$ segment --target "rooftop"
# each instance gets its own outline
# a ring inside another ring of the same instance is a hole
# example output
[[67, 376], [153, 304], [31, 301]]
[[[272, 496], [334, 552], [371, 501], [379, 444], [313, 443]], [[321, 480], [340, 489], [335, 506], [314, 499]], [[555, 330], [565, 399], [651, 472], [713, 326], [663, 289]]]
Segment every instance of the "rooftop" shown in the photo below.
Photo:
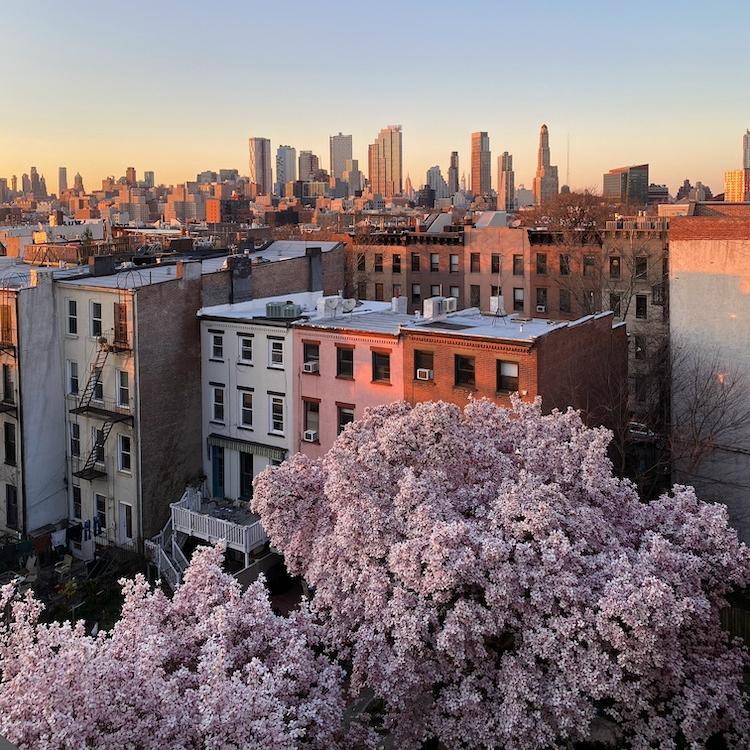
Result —
[[234, 319], [244, 321], [266, 317], [266, 304], [270, 302], [292, 302], [301, 306], [304, 314], [315, 314], [317, 302], [323, 295], [322, 291], [296, 293], [250, 300], [237, 303], [217, 305], [202, 308], [197, 312], [198, 317], [209, 318]]
[[250, 256], [254, 262], [272, 262], [304, 257], [308, 248], [320, 248], [323, 253], [330, 252], [341, 243], [335, 242], [330, 242], [291, 240], [277, 240], [261, 250], [250, 251]]

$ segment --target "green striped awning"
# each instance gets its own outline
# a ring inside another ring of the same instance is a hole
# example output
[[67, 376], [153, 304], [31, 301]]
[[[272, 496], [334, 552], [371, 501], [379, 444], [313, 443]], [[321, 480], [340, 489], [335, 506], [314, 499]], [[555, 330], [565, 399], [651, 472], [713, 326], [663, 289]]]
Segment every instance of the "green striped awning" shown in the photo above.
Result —
[[262, 456], [273, 460], [284, 461], [288, 452], [285, 449], [277, 447], [239, 439], [213, 433], [208, 436], [208, 444], [245, 453]]

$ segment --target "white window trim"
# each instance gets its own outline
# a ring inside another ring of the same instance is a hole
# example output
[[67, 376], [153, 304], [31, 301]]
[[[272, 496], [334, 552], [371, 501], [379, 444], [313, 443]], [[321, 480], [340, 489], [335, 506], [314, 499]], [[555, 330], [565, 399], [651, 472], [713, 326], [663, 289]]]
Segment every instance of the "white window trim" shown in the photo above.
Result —
[[[238, 362], [245, 364], [252, 364], [254, 355], [253, 336], [240, 334], [238, 337]], [[250, 359], [243, 357], [243, 341], [249, 341], [250, 345]]]
[[[253, 428], [254, 413], [255, 405], [254, 394], [252, 391], [244, 390], [238, 390], [239, 400], [239, 426], [246, 430]], [[244, 396], [246, 395], [250, 396], [251, 404], [249, 408], [250, 416], [250, 422], [246, 423], [244, 420], [244, 412], [249, 410], [244, 405]]]
[[[66, 335], [73, 338], [77, 338], [80, 334], [78, 308], [77, 300], [73, 298], [65, 298]], [[76, 333], [70, 332], [70, 320], [76, 320]], [[70, 303], [75, 304], [76, 310], [75, 315], [70, 315]]]
[[[130, 407], [130, 383], [129, 372], [126, 370], [117, 370], [117, 404], [121, 407]], [[121, 380], [122, 375], [125, 375], [127, 386], [124, 388], [127, 392], [127, 399], [123, 402], [121, 398], [121, 393], [123, 389]]]
[[[119, 434], [117, 437], [117, 455], [118, 471], [128, 475], [132, 474], [133, 459], [132, 440], [129, 435]], [[123, 466], [122, 457], [125, 452], [129, 457], [130, 468], [124, 468]], [[127, 439], [130, 444], [130, 448], [128, 452], [122, 450], [123, 439]]]
[[[96, 339], [104, 335], [103, 312], [103, 304], [95, 300], [89, 300], [89, 315], [90, 319], [89, 328], [91, 338]], [[100, 334], [94, 334], [94, 321], [99, 320]], [[95, 318], [94, 313], [94, 305], [98, 303], [100, 310], [100, 314], [98, 318]]]
[[[210, 333], [211, 339], [210, 359], [216, 361], [224, 361], [224, 335], [216, 333]], [[220, 355], [216, 355], [216, 344], [217, 338], [219, 341], [219, 347], [221, 351]]]
[[[285, 352], [284, 341], [273, 339], [269, 339], [268, 356], [268, 367], [272, 369], [284, 369]], [[273, 359], [274, 347], [276, 346], [280, 346], [281, 356], [281, 363], [274, 363]]]
[[[285, 435], [286, 421], [286, 399], [282, 396], [269, 395], [268, 405], [269, 411], [269, 433], [274, 435], [283, 436]], [[274, 400], [278, 400], [281, 402], [282, 412], [282, 429], [278, 430], [274, 429], [274, 425], [273, 410]]]
[[[211, 393], [212, 397], [211, 404], [211, 421], [218, 423], [225, 424], [226, 418], [226, 388], [219, 386], [211, 386]], [[217, 404], [216, 395], [218, 391], [222, 393], [221, 407], [222, 409], [222, 417], [220, 418], [216, 416], [216, 408]]]

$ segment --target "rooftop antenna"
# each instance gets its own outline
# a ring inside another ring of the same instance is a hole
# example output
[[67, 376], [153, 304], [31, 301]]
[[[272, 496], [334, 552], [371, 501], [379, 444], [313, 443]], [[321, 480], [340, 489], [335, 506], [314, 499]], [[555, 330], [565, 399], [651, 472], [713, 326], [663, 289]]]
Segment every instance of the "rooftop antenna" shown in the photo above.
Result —
[[568, 132], [567, 137], [567, 143], [566, 166], [566, 184], [570, 189], [570, 179], [569, 175], [570, 175], [569, 169], [570, 165], [570, 137]]

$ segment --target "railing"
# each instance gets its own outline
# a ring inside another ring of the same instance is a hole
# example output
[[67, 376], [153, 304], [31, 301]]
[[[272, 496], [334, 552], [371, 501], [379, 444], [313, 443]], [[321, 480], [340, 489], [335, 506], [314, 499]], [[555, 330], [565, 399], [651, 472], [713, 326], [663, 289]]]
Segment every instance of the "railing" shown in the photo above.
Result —
[[179, 546], [179, 545], [174, 537], [172, 539], [172, 555], [178, 568], [183, 574], [189, 565], [189, 562]]
[[228, 521], [200, 512], [201, 504], [200, 491], [189, 489], [185, 493], [180, 501], [171, 505], [172, 511], [172, 522], [174, 530], [212, 542], [225, 541], [228, 546], [241, 552], [247, 553], [267, 542], [267, 536], [259, 521], [246, 525]]
[[173, 565], [163, 548], [159, 545], [158, 552], [158, 559], [157, 566], [160, 577], [163, 577], [168, 583], [173, 591], [178, 587], [181, 581], [181, 577], [180, 574]]

